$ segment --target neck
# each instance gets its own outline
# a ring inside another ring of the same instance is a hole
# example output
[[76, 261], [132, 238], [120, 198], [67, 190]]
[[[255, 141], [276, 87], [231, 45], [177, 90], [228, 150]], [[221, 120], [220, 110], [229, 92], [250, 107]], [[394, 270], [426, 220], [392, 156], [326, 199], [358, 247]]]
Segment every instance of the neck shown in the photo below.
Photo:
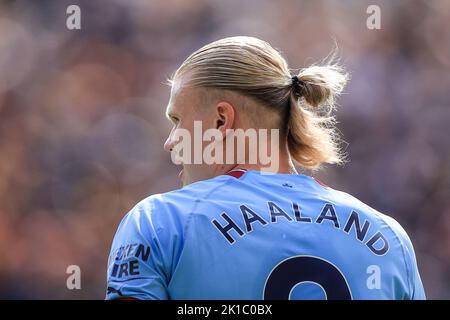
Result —
[[[261, 163], [261, 159], [257, 158], [257, 163], [239, 163], [219, 165], [213, 169], [214, 173], [214, 176], [226, 174], [229, 171], [241, 169], [248, 170], [263, 171], [273, 173], [294, 174], [298, 174], [288, 150], [288, 145], [287, 138], [280, 138], [279, 148], [275, 148], [270, 142], [271, 136], [266, 144], [267, 148], [267, 154], [272, 155], [271, 150], [275, 149], [279, 155], [276, 157], [270, 157], [269, 164], [265, 164]], [[248, 150], [246, 159], [250, 159]]]
[[280, 152], [279, 162], [278, 166], [271, 165], [270, 168], [266, 165], [260, 164], [259, 163], [255, 164], [249, 164], [245, 163], [241, 164], [235, 164], [220, 166], [217, 171], [218, 175], [224, 174], [230, 171], [240, 169], [247, 170], [264, 171], [273, 173], [294, 174], [298, 174], [298, 173], [294, 165], [288, 152], [287, 151], [283, 152]]

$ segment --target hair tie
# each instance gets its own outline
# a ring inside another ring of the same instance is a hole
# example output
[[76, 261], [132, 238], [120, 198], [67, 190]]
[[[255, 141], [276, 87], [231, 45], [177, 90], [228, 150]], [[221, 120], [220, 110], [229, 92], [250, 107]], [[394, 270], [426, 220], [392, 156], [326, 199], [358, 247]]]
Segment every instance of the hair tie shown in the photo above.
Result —
[[299, 76], [294, 76], [291, 78], [292, 84], [292, 88], [293, 86], [294, 93], [297, 97], [301, 97], [303, 95], [305, 88], [305, 82], [302, 80], [297, 77]]

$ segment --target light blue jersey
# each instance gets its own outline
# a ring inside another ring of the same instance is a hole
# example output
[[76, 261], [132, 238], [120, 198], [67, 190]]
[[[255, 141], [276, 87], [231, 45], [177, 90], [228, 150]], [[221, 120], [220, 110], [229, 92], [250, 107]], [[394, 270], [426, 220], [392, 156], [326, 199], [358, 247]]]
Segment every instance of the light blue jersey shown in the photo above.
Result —
[[149, 197], [139, 203], [124, 217], [117, 230], [108, 263], [107, 286], [107, 299], [130, 297], [141, 299], [426, 299], [417, 266], [414, 250], [407, 233], [395, 220], [375, 210], [348, 194], [325, 186], [313, 178], [303, 174], [280, 174], [264, 175], [257, 171], [236, 172], [191, 184], [179, 190]]

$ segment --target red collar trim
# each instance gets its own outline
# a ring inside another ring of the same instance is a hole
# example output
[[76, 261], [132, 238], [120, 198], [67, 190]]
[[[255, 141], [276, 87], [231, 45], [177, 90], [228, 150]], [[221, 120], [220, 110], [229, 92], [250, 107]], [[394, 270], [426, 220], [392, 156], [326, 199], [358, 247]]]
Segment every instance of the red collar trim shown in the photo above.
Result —
[[247, 170], [243, 169], [234, 169], [236, 170], [232, 170], [226, 173], [226, 175], [232, 176], [233, 177], [237, 179], [239, 179], [242, 175], [246, 173]]

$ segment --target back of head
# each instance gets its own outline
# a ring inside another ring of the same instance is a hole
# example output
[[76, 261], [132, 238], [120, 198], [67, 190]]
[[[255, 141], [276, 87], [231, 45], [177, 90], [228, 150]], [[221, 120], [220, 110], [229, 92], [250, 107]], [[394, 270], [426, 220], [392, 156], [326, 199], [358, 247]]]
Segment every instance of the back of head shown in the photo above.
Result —
[[281, 54], [266, 42], [253, 37], [230, 37], [213, 42], [201, 48], [189, 56], [175, 73], [172, 81], [184, 80], [182, 85], [232, 91], [254, 100], [260, 107], [262, 117], [264, 109], [270, 110], [279, 115], [279, 127], [287, 139], [288, 150], [291, 156], [300, 166], [310, 169], [317, 169], [322, 163], [338, 164], [342, 163], [343, 158], [339, 148], [339, 139], [335, 126], [335, 120], [331, 113], [334, 107], [335, 98], [343, 89], [349, 76], [337, 65], [330, 61], [321, 65], [314, 65], [300, 70], [298, 74], [292, 76], [286, 61]]

